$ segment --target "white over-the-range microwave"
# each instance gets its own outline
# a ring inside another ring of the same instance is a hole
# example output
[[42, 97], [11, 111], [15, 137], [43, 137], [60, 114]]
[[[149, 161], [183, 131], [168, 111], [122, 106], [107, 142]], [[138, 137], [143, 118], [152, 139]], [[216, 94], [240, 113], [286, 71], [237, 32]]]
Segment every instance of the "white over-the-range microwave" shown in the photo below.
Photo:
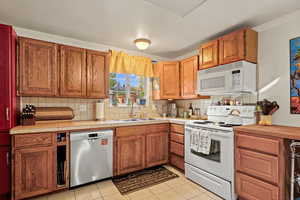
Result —
[[256, 93], [257, 86], [256, 85], [257, 80], [256, 79], [256, 64], [251, 63], [246, 61], [240, 61], [228, 64], [227, 64], [212, 68], [201, 70], [198, 71], [197, 84], [197, 94], [206, 95], [219, 95], [249, 93]]

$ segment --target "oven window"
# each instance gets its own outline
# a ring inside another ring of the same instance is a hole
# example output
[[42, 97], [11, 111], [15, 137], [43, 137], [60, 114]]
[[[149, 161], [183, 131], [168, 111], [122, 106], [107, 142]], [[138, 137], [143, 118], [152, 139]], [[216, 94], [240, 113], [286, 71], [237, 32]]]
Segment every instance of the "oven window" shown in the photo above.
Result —
[[210, 153], [208, 155], [206, 154], [200, 153], [193, 150], [191, 150], [191, 154], [192, 153], [196, 155], [209, 160], [217, 162], [221, 162], [221, 156], [220, 141], [214, 140], [211, 141]]

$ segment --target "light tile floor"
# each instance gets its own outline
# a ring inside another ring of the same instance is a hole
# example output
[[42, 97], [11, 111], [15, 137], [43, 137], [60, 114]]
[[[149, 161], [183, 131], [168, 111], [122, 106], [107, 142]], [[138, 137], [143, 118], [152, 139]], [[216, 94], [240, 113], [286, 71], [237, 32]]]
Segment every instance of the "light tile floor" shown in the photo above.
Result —
[[33, 198], [31, 200], [221, 200], [221, 198], [210, 192], [200, 186], [185, 178], [183, 174], [179, 171], [174, 168], [169, 166], [164, 166], [175, 173], [179, 175], [179, 177], [160, 184], [131, 193], [127, 195], [121, 195], [117, 189], [114, 185], [111, 180], [107, 180], [73, 189], [39, 197]]

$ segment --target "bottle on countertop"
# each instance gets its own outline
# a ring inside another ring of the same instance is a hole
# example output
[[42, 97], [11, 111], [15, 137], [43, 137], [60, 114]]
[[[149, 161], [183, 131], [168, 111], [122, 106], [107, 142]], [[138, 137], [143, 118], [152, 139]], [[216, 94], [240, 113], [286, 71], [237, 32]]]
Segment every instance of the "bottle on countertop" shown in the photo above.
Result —
[[188, 109], [189, 116], [191, 117], [194, 113], [193, 106], [191, 102], [190, 105]]

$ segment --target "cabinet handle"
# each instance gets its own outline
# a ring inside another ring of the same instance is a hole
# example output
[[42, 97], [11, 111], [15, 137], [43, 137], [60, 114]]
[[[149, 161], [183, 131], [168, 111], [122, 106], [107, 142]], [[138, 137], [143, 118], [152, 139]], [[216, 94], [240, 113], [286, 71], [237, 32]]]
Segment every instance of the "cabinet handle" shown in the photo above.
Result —
[[8, 167], [10, 164], [10, 156], [8, 151], [6, 154], [6, 161]]
[[9, 121], [9, 109], [10, 108], [6, 107], [6, 120]]

